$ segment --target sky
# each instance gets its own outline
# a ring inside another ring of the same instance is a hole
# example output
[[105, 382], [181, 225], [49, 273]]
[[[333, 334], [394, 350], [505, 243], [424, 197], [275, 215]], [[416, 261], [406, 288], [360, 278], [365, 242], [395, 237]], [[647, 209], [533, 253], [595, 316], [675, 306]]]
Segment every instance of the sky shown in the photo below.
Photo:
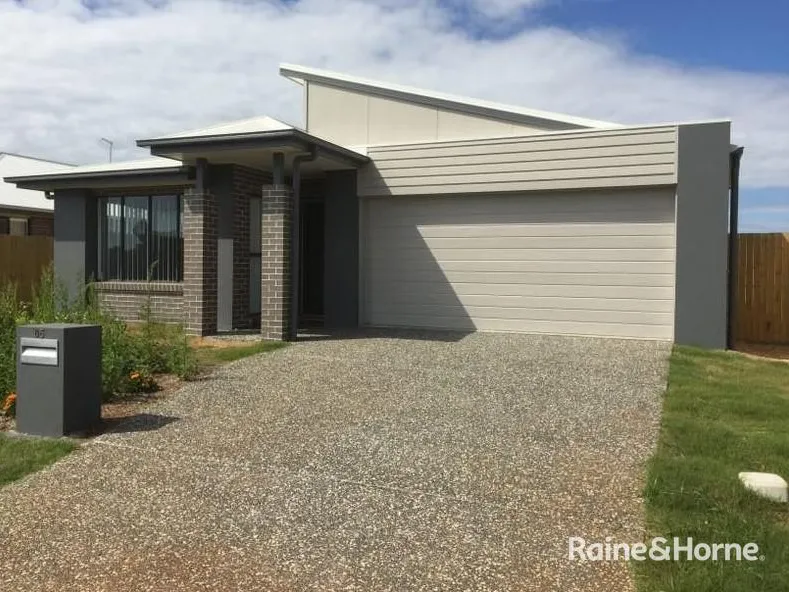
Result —
[[0, 149], [81, 164], [106, 160], [107, 150], [100, 137], [115, 142], [115, 159], [145, 157], [133, 140], [245, 117], [267, 115], [301, 125], [301, 89], [278, 75], [278, 63], [289, 62], [435, 90], [626, 124], [731, 118], [734, 142], [746, 146], [742, 167], [741, 230], [750, 231], [789, 230], [789, 37], [784, 28], [789, 19], [789, 3], [776, 0], [527, 0], [0, 0]]

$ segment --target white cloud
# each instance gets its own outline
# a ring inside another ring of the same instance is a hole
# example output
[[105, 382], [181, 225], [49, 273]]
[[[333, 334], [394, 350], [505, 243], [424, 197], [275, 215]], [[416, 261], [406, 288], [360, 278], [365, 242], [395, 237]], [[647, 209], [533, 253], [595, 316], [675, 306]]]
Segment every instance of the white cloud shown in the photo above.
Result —
[[789, 186], [789, 76], [691, 68], [634, 54], [617, 39], [603, 36], [586, 37], [561, 29], [540, 26], [537, 12], [526, 30], [502, 39], [477, 39], [452, 26], [457, 17], [448, 6], [471, 5], [493, 20], [539, 4], [538, 0], [309, 0], [284, 5], [276, 0], [28, 0], [23, 5], [11, 0], [0, 0], [0, 148], [79, 162], [101, 160], [105, 152], [97, 138], [114, 138], [118, 157], [136, 156], [133, 139], [248, 116], [266, 114], [299, 123], [301, 95], [297, 86], [277, 76], [277, 64], [282, 61], [329, 68], [370, 77], [593, 118], [631, 123], [731, 117], [734, 121], [734, 141], [747, 145], [742, 174], [745, 186]]
[[489, 18], [500, 19], [517, 16], [525, 11], [539, 6], [545, 3], [545, 0], [453, 0], [454, 3]]

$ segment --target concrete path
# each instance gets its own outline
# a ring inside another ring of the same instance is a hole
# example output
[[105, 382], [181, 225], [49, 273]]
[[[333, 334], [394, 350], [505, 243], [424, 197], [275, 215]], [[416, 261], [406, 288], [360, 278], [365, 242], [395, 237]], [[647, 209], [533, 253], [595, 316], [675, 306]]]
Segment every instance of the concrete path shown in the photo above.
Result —
[[401, 334], [309, 341], [225, 367], [212, 378], [189, 385], [116, 433], [102, 436], [50, 468], [0, 490], [0, 589], [48, 591], [311, 590], [407, 591], [426, 590], [627, 590], [632, 588], [626, 564], [576, 563], [567, 560], [567, 537], [634, 542], [641, 540], [642, 465], [655, 444], [669, 346], [646, 342], [484, 334], [466, 336]]

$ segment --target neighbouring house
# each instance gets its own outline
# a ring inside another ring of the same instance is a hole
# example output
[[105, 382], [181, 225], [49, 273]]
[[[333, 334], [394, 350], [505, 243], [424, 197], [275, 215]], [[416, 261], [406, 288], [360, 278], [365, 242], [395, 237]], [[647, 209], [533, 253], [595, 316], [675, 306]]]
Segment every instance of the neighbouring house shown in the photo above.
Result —
[[292, 339], [297, 328], [309, 325], [330, 329], [363, 326], [523, 332], [652, 339], [712, 347], [726, 347], [729, 323], [729, 223], [736, 230], [736, 187], [740, 150], [730, 144], [730, 121], [621, 125], [441, 94], [297, 66], [283, 65], [279, 73], [303, 86], [305, 120], [301, 128], [263, 116], [139, 141], [154, 157], [141, 161], [32, 172], [10, 179], [19, 187], [53, 193], [55, 204], [55, 267], [65, 282], [95, 278], [102, 303], [132, 320], [148, 298], [160, 319], [184, 323], [190, 333], [202, 335], [259, 327], [266, 339]]
[[14, 184], [2, 181], [6, 177], [14, 177], [24, 175], [31, 175], [58, 170], [65, 170], [72, 167], [66, 164], [0, 151], [0, 235], [39, 235], [52, 236], [54, 232], [53, 227], [53, 200], [47, 199], [43, 191], [18, 188]]

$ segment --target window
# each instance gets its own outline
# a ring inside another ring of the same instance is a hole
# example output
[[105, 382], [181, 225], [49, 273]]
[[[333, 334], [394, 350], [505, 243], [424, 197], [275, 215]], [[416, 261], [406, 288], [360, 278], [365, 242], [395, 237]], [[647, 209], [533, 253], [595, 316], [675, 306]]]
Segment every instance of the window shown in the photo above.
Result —
[[181, 281], [183, 244], [182, 225], [182, 195], [152, 195], [141, 196], [106, 197], [99, 199], [99, 279], [103, 281], [113, 280], [124, 281], [145, 281], [149, 279], [156, 281]]
[[26, 236], [28, 233], [28, 222], [27, 218], [9, 218], [9, 234], [17, 236]]

